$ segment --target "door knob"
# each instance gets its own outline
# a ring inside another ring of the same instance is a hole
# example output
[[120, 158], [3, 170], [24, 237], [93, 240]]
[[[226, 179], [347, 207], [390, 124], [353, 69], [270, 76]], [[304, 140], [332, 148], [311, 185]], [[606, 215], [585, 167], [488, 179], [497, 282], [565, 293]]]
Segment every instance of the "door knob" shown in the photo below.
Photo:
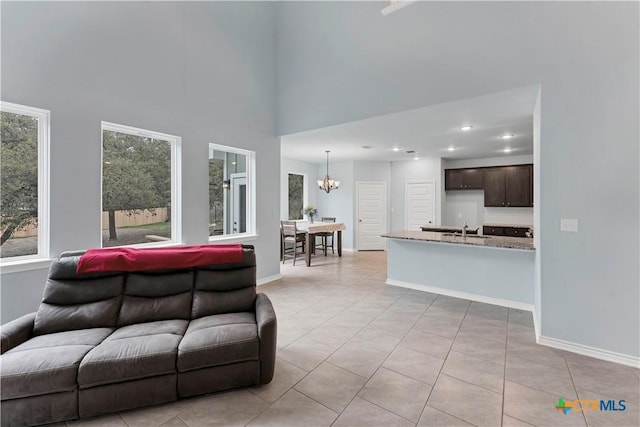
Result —
[[362, 222], [362, 219], [359, 219], [359, 222]]

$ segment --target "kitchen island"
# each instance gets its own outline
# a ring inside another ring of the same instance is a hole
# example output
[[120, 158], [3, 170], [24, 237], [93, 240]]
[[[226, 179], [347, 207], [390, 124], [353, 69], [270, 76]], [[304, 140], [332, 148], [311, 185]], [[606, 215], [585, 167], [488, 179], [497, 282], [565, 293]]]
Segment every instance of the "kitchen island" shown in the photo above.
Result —
[[387, 239], [387, 284], [399, 286], [446, 295], [532, 311], [534, 300], [534, 267], [535, 251], [532, 239], [500, 236], [483, 236], [469, 235], [465, 237], [444, 233], [416, 231], [398, 231], [381, 235]]

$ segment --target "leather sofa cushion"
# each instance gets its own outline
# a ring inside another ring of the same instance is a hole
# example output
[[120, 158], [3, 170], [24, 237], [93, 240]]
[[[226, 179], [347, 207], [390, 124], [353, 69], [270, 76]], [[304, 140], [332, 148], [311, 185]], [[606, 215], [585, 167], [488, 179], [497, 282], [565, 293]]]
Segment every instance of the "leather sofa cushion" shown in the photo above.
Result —
[[134, 273], [128, 275], [125, 285], [123, 301], [118, 320], [118, 326], [122, 326], [146, 322], [174, 319], [190, 319], [191, 309], [192, 291], [194, 272], [190, 271]]
[[201, 368], [259, 359], [259, 342], [257, 334], [257, 327], [254, 313], [244, 312], [214, 315], [192, 320], [178, 348], [178, 372], [184, 372]]
[[0, 357], [2, 367], [1, 378], [2, 400], [12, 399], [73, 390], [77, 388], [77, 379], [78, 368], [83, 357], [111, 334], [113, 328], [97, 328], [93, 329], [75, 330], [37, 336], [10, 350]]
[[243, 260], [239, 263], [204, 266], [196, 268], [194, 284], [193, 301], [190, 318], [195, 319], [216, 314], [254, 311], [256, 279], [256, 262], [253, 248], [249, 249], [245, 247], [243, 251]]
[[58, 280], [49, 278], [45, 286], [43, 299], [37, 311], [34, 323], [34, 333], [38, 335], [77, 329], [115, 327], [124, 281], [124, 276], [116, 276], [78, 280], [62, 279]]
[[165, 320], [125, 326], [116, 330], [106, 339], [87, 354], [82, 361], [78, 373], [78, 383], [81, 389], [107, 384], [167, 374], [176, 373], [176, 359], [178, 346], [187, 328], [188, 320]]
[[254, 309], [255, 304], [256, 292], [255, 286], [245, 288], [220, 292], [195, 290], [193, 294], [192, 311], [191, 316], [195, 319], [207, 316], [219, 314], [249, 311]]

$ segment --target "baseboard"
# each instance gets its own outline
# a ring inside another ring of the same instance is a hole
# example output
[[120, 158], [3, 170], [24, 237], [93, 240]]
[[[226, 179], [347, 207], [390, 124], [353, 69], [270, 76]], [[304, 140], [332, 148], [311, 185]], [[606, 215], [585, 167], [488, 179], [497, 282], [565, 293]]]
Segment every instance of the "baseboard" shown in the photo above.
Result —
[[567, 341], [543, 336], [537, 336], [537, 342], [538, 344], [583, 355], [594, 358], [637, 368], [640, 368], [640, 357], [636, 357], [624, 354]]
[[535, 309], [535, 305], [532, 311], [534, 330], [535, 337], [537, 342], [540, 336], [541, 336], [540, 325], [539, 320], [537, 316], [537, 312]]
[[281, 274], [277, 274], [273, 275], [258, 279], [257, 282], [257, 286], [260, 286], [279, 279], [283, 277], [282, 276]]
[[530, 304], [509, 300], [474, 294], [426, 285], [410, 283], [387, 278], [386, 284], [396, 286], [448, 296], [480, 302], [490, 304], [511, 308], [533, 312], [535, 307], [531, 304]]

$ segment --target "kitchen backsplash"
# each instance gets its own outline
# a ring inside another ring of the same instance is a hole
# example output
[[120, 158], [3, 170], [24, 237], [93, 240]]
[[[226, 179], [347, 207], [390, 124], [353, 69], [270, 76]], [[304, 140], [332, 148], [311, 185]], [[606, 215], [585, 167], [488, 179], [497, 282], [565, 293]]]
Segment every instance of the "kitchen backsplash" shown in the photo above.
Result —
[[501, 208], [497, 207], [493, 208], [489, 207], [484, 207], [484, 214], [483, 223], [504, 224], [524, 225], [533, 226], [533, 208]]

